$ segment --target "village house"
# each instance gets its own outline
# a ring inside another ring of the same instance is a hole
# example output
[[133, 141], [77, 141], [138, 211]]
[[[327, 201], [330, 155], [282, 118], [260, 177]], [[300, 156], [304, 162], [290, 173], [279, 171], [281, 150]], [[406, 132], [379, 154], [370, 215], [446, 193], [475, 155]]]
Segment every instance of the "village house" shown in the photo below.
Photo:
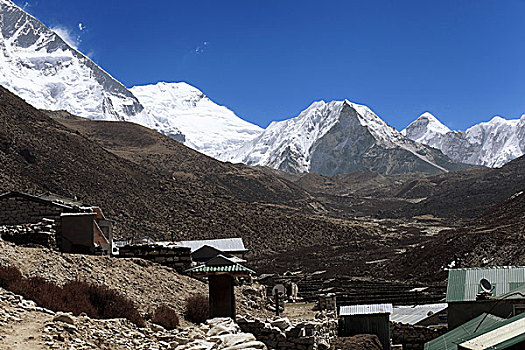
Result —
[[367, 305], [359, 305], [341, 306], [339, 309], [339, 336], [346, 337], [353, 336], [359, 334], [375, 334], [379, 339], [383, 347], [383, 349], [388, 350], [391, 348], [390, 341], [390, 325], [389, 318], [393, 310], [392, 304], [369, 304]]
[[523, 287], [525, 283], [525, 266], [507, 266], [502, 267], [464, 268], [449, 270], [446, 299], [448, 306], [448, 323], [449, 329], [453, 329], [478, 316], [483, 313], [489, 313], [499, 317], [506, 318], [516, 315], [525, 311], [525, 291]]
[[101, 209], [95, 206], [86, 206], [75, 200], [53, 195], [45, 195], [37, 196], [13, 191], [0, 195], [0, 225], [12, 225], [35, 224], [46, 220], [51, 223], [54, 229], [56, 246], [60, 251], [71, 253], [102, 253], [109, 254], [113, 235], [113, 222], [105, 217]]
[[197, 240], [178, 242], [183, 246], [191, 248], [192, 260], [196, 262], [205, 262], [219, 255], [222, 255], [237, 263], [245, 262], [244, 257], [248, 251], [245, 247], [242, 238], [227, 238], [223, 239]]
[[483, 313], [469, 321], [426, 343], [423, 350], [468, 350], [501, 349], [521, 350], [525, 348], [525, 313], [506, 319], [487, 313]]

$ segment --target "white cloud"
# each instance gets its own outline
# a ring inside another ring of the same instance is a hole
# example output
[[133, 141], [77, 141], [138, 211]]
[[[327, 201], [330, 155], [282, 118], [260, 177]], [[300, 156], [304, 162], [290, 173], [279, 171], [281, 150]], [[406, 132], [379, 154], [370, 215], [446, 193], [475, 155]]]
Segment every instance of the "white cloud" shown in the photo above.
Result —
[[75, 33], [71, 30], [63, 26], [57, 25], [59, 26], [51, 27], [51, 31], [52, 30], [68, 44], [72, 47], [76, 49], [77, 49], [81, 42], [81, 40], [80, 36]]

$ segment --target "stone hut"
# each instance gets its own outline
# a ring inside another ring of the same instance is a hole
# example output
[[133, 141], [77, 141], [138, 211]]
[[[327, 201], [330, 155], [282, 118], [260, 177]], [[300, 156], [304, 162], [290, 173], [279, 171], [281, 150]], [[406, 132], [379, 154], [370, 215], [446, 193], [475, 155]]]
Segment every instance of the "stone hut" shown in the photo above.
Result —
[[248, 251], [245, 247], [242, 238], [225, 238], [223, 239], [195, 240], [191, 241], [183, 241], [179, 242], [180, 245], [191, 248], [191, 252], [192, 260], [198, 262], [205, 262], [220, 255], [224, 256], [237, 263], [247, 262], [243, 258]]
[[85, 206], [78, 202], [51, 195], [34, 196], [29, 194], [17, 192], [11, 192], [0, 195], [0, 225], [5, 226], [32, 224], [41, 223], [44, 219], [53, 220], [55, 234], [56, 248], [64, 252], [77, 253], [86, 253], [105, 252], [109, 254], [112, 237], [112, 221], [105, 218], [99, 207]]

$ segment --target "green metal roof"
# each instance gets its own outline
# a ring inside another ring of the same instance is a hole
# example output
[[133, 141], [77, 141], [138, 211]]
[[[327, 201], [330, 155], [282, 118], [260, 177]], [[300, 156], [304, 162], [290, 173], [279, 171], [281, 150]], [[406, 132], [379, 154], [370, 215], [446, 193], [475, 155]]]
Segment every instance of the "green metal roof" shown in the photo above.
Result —
[[520, 287], [511, 289], [508, 293], [503, 294], [496, 297], [493, 299], [506, 299], [504, 300], [510, 299], [508, 300], [517, 299], [524, 299], [525, 297], [525, 284], [521, 286]]
[[525, 329], [524, 325], [525, 317], [525, 313], [523, 313], [513, 317], [491, 325], [488, 328], [481, 332], [476, 332], [476, 334], [471, 336], [462, 343], [468, 342], [471, 346], [471, 347], [475, 349], [480, 347], [487, 350], [492, 349], [505, 349], [511, 346], [525, 341]]
[[[503, 319], [493, 315], [485, 313], [477, 317], [460, 326], [425, 344], [425, 350], [456, 350], [459, 344], [469, 341], [502, 327], [523, 319], [525, 319], [525, 313], [523, 313], [508, 319]], [[486, 348], [489, 349], [504, 349], [503, 344], [508, 344], [505, 346], [508, 346], [519, 343], [525, 339], [525, 328], [523, 334], [511, 339], [505, 339], [494, 347]]]
[[253, 270], [249, 269], [222, 255], [218, 255], [211, 259], [204, 264], [190, 269], [186, 270], [186, 272], [193, 273], [213, 273], [220, 272], [243, 273], [255, 273]]
[[187, 270], [187, 272], [194, 273], [202, 273], [225, 272], [241, 272], [254, 273], [254, 271], [243, 266], [239, 264], [234, 264], [236, 265], [216, 266], [211, 266], [201, 265]]
[[493, 296], [499, 296], [507, 293], [521, 286], [525, 285], [525, 266], [509, 266], [505, 267], [464, 268], [462, 269], [449, 269], [446, 300], [447, 302], [476, 301], [476, 295], [481, 291], [480, 280], [483, 278], [487, 279], [493, 286]]
[[[481, 334], [492, 326], [502, 322], [504, 319], [493, 315], [485, 313], [452, 330], [429, 342], [425, 343], [424, 350], [457, 350], [457, 345], [474, 337]], [[486, 317], [474, 334], [474, 330], [475, 330], [486, 315]]]

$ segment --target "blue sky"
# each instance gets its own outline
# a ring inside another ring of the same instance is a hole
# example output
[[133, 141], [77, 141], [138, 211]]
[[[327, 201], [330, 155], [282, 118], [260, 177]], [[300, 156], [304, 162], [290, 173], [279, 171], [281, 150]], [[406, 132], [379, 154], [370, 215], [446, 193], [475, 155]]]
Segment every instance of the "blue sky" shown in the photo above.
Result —
[[525, 0], [363, 1], [251, 1], [105, 0], [76, 1], [66, 0], [14, 0], [17, 4], [49, 26], [68, 34], [80, 49], [127, 86], [165, 81], [185, 81], [199, 88], [214, 101], [227, 106], [244, 119], [265, 127], [273, 120], [280, 120], [295, 116], [315, 100], [347, 99], [367, 105], [392, 126], [401, 129], [422, 113], [428, 110], [452, 129], [462, 129], [498, 115], [508, 118], [519, 118], [525, 111]]

